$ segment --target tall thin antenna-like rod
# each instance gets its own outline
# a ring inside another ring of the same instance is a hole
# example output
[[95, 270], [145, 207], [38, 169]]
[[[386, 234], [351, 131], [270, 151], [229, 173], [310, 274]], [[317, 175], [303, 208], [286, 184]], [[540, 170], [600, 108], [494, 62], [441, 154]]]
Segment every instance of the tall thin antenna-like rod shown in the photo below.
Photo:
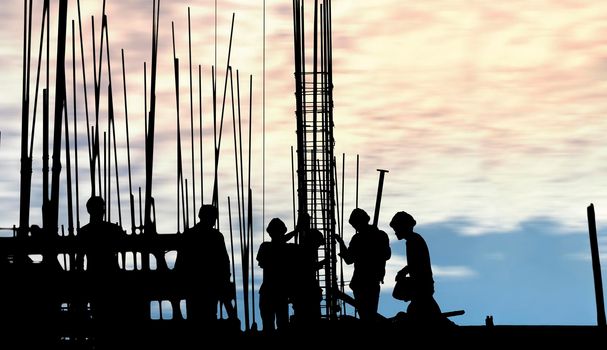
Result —
[[600, 262], [595, 215], [594, 205], [590, 204], [587, 209], [587, 213], [589, 229], [590, 243], [594, 282], [597, 313], [597, 325], [604, 329], [606, 326], [606, 320], [604, 300]]
[[[76, 211], [76, 231], [78, 232], [80, 228], [79, 199], [79, 180], [78, 145], [77, 120], [77, 101], [76, 78], [76, 62], [75, 27], [75, 23], [72, 19], [72, 59], [73, 103], [73, 116], [74, 138], [74, 149], [75, 173]], [[75, 254], [70, 254], [70, 259], [75, 259]], [[71, 261], [71, 265], [69, 266], [73, 266], [75, 261]]]
[[[158, 41], [159, 19], [160, 1], [158, 0], [158, 5], [155, 0], [153, 1], [152, 55], [151, 82], [150, 93], [150, 108], [148, 124], [146, 135], [146, 172], [145, 197], [144, 232], [147, 236], [156, 234], [155, 215], [153, 221], [152, 216], [153, 197], [152, 195], [153, 173], [153, 165], [156, 105], [156, 83], [157, 63]], [[149, 269], [149, 254], [142, 254], [142, 264], [144, 269]], [[157, 259], [158, 269], [165, 269], [166, 265], [164, 259]]]
[[202, 70], [201, 65], [198, 65], [198, 76], [199, 108], [199, 142], [200, 164], [200, 198], [201, 204], [204, 203], [204, 175], [203, 158], [204, 160], [203, 151], [203, 114], [202, 91]]
[[248, 244], [248, 254], [250, 258], [251, 278], [251, 295], [252, 301], [251, 305], [252, 313], [252, 322], [253, 330], [257, 328], [255, 317], [255, 297], [254, 266], [253, 257], [254, 259], [253, 248], [253, 222], [252, 199], [252, 191], [249, 187], [248, 196]]
[[[337, 223], [340, 227], [341, 238], [343, 239], [344, 227], [344, 212], [345, 190], [345, 152], [342, 155], [342, 177], [341, 181], [342, 185], [341, 196], [341, 221]], [[340, 259], [340, 290], [343, 294], [345, 286], [343, 267], [343, 259]], [[345, 315], [347, 311], [346, 303], [342, 302], [343, 311]], [[338, 210], [339, 213], [339, 207]]]
[[125, 68], [124, 49], [121, 49], [121, 55], [123, 84], [124, 98], [124, 107], [125, 119], [126, 135], [127, 157], [128, 174], [129, 192], [130, 212], [131, 230], [131, 234], [135, 234], [135, 204], [132, 186], [132, 171], [131, 166], [130, 145], [129, 124], [128, 113], [127, 92], [126, 77]]
[[[237, 139], [237, 127], [235, 113], [236, 109], [234, 105], [234, 90], [233, 86], [232, 71], [230, 66], [228, 69], [230, 74], [229, 74], [231, 89], [231, 94], [233, 122], [234, 155], [235, 163], [236, 186], [237, 190], [238, 219], [239, 223], [239, 229], [240, 239], [243, 240], [243, 233], [245, 229], [244, 218], [245, 214], [244, 209], [244, 204], [241, 203], [244, 201], [244, 194], [241, 193], [242, 189], [241, 183], [241, 179], [239, 167], [238, 142]], [[242, 159], [240, 157], [240, 163], [242, 163]]]
[[292, 187], [292, 195], [293, 205], [292, 203], [293, 217], [294, 227], [295, 227], [297, 223], [296, 218], [296, 205], [295, 184], [295, 180], [294, 159], [294, 150], [292, 145], [291, 148], [291, 167]]
[[355, 195], [356, 193], [355, 200], [355, 207], [358, 208], [359, 208], [359, 167], [360, 163], [359, 160], [359, 156], [357, 153], [356, 164], [356, 186]]
[[[114, 167], [115, 175], [118, 212], [119, 224], [122, 228], [121, 200], [120, 189], [119, 174], [117, 152], [115, 124], [114, 106], [113, 99], [112, 77], [110, 49], [109, 32], [107, 16], [104, 14], [105, 31], [106, 41], [106, 50], [109, 88], [109, 105], [108, 141], [110, 142], [108, 145], [108, 150], [111, 155], [111, 147], [113, 144], [114, 158]], [[108, 158], [108, 184], [110, 179], [111, 158]]]
[[213, 199], [213, 203], [218, 209], [218, 169], [220, 152], [222, 135], [223, 124], [225, 107], [226, 94], [227, 92], [228, 76], [230, 69], [230, 62], [232, 47], [233, 31], [234, 27], [235, 13], [233, 13], [231, 27], [229, 44], [227, 61], [226, 66], [224, 89], [219, 133], [217, 136], [217, 140], [215, 152], [215, 175], [214, 182]]
[[[176, 104], [176, 115], [177, 137], [177, 232], [180, 233], [180, 205], [183, 212], [184, 210], [183, 217], [184, 230], [188, 225], [187, 220], [188, 214], [186, 211], [184, 200], [185, 196], [184, 190], [183, 167], [182, 158], [181, 139], [180, 116], [179, 70], [179, 60], [176, 56], [174, 22], [172, 22], [173, 55], [174, 61], [175, 88]], [[179, 203], [181, 197], [182, 204]]]
[[[265, 126], [266, 104], [266, 0], [263, 0], [263, 56], [262, 60], [263, 64], [262, 75], [262, 228], [265, 227], [265, 160], [266, 150], [265, 152], [266, 142]], [[264, 241], [265, 239], [265, 230], [261, 230], [263, 231]]]
[[190, 108], [190, 118], [191, 146], [191, 157], [192, 179], [192, 186], [193, 212], [193, 224], [197, 223], [196, 222], [196, 192], [195, 159], [194, 125], [193, 104], [193, 88], [192, 65], [192, 50], [190, 10], [188, 6], [188, 46], [189, 62], [189, 66]]
[[[230, 239], [231, 257], [232, 279], [233, 279], [234, 285], [235, 287], [236, 277], [235, 271], [234, 250], [233, 230], [232, 226], [231, 209], [230, 197], [228, 195], [228, 203], [229, 225]], [[236, 301], [234, 304], [235, 314], [237, 314], [237, 310], [238, 304]]]
[[71, 156], [69, 138], [69, 123], [67, 109], [67, 103], [64, 103], [65, 143], [66, 174], [67, 188], [67, 203], [68, 225], [68, 236], [74, 236], [73, 206], [72, 186], [71, 167]]
[[80, 4], [80, 0], [77, 0], [78, 19], [79, 29], [80, 50], [81, 58], [81, 66], [83, 81], [84, 96], [85, 110], [86, 121], [87, 139], [88, 146], [89, 166], [89, 172], [91, 184], [91, 190], [93, 196], [95, 193], [95, 183], [94, 164], [92, 150], [90, 130], [90, 124], [88, 106], [88, 96], [87, 87], [86, 72], [84, 50], [83, 43], [82, 26]]
[[52, 180], [51, 187], [51, 196], [49, 205], [50, 209], [48, 227], [44, 228], [56, 235], [58, 229], [59, 193], [61, 162], [61, 143], [63, 107], [65, 103], [66, 92], [65, 89], [66, 82], [65, 75], [65, 61], [66, 39], [67, 17], [67, 10], [68, 0], [59, 0], [59, 7], [58, 33], [57, 44], [56, 67], [55, 83], [56, 81], [55, 96], [55, 101], [53, 151]]
[[19, 224], [18, 236], [25, 237], [29, 229], [29, 220], [31, 192], [32, 160], [28, 153], [29, 121], [29, 82], [31, 43], [31, 13], [32, 1], [29, 1], [29, 17], [28, 14], [28, 3], [24, 0], [24, 16], [23, 39], [23, 57], [22, 86], [21, 145], [20, 205]]
[[[242, 198], [241, 202], [243, 207], [242, 209], [243, 215], [243, 223], [242, 228], [246, 227], [245, 218], [246, 218], [245, 211], [245, 196], [244, 179], [243, 164], [244, 160], [242, 150], [242, 136], [241, 113], [241, 102], [240, 98], [239, 75], [238, 69], [236, 73], [237, 81], [237, 101], [238, 121], [237, 126], [238, 124], [239, 142], [240, 176], [241, 192]], [[230, 79], [232, 79], [232, 74], [230, 74]], [[247, 238], [248, 236], [248, 230], [247, 232]]]
[[45, 0], [43, 9], [41, 29], [39, 45], [38, 65], [37, 66], [36, 80], [34, 96], [34, 101], [32, 123], [30, 142], [29, 153], [29, 158], [33, 160], [33, 153], [35, 133], [35, 129], [37, 117], [37, 107], [39, 91], [39, 86], [41, 70], [42, 58], [42, 51], [44, 42], [45, 26], [46, 21], [48, 16], [48, 0]]
[[251, 284], [252, 306], [252, 325], [253, 329], [257, 329], [256, 321], [255, 302], [255, 265], [253, 259], [254, 255], [253, 251], [254, 247], [253, 224], [253, 220], [252, 201], [253, 203], [251, 184], [252, 147], [252, 103], [253, 99], [252, 80], [253, 78], [251, 74], [250, 78], [249, 91], [249, 126], [248, 149], [249, 152], [248, 157], [248, 198], [249, 202], [248, 219], [249, 219], [248, 224], [249, 235], [251, 266]]

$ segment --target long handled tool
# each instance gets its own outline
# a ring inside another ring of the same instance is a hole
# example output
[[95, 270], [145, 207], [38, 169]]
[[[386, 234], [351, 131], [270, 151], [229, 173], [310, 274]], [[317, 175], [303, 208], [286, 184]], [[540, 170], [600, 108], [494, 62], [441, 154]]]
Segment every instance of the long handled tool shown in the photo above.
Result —
[[378, 169], [376, 170], [380, 172], [379, 177], [378, 191], [377, 194], [375, 209], [373, 221], [373, 226], [377, 227], [379, 216], [381, 202], [383, 189], [383, 186], [385, 174], [389, 172], [388, 170]]

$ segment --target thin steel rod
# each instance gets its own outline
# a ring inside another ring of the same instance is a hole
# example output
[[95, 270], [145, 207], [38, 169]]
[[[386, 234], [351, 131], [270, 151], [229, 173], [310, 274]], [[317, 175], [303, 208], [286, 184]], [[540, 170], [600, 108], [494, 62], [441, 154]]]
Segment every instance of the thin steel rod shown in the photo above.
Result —
[[83, 80], [83, 84], [84, 94], [83, 92], [85, 107], [86, 124], [87, 136], [88, 152], [89, 162], [89, 174], [91, 183], [91, 187], [92, 195], [95, 195], [95, 178], [93, 157], [91, 141], [91, 134], [89, 129], [90, 125], [89, 115], [87, 86], [86, 73], [85, 60], [83, 42], [82, 26], [80, 4], [80, 0], [77, 0], [78, 19], [79, 29], [80, 50], [81, 58], [81, 67]]
[[234, 27], [235, 13], [233, 13], [232, 20], [230, 35], [225, 77], [224, 89], [222, 107], [221, 117], [218, 138], [215, 151], [215, 157], [216, 161], [215, 170], [214, 189], [213, 196], [213, 203], [218, 207], [218, 168], [221, 145], [223, 124], [225, 107], [225, 103], [227, 90], [228, 79], [228, 75], [230, 68], [230, 61], [232, 48], [233, 32]]
[[132, 184], [132, 172], [130, 150], [129, 120], [128, 117], [127, 89], [125, 68], [124, 49], [121, 49], [122, 76], [123, 78], [124, 105], [125, 120], [126, 134], [127, 158], [128, 181], [129, 187], [130, 218], [131, 224], [131, 234], [135, 234], [135, 207], [133, 191]]
[[[80, 213], [79, 186], [79, 175], [78, 144], [77, 121], [77, 100], [76, 77], [76, 59], [75, 28], [75, 23], [72, 19], [72, 59], [73, 103], [73, 111], [74, 145], [75, 177], [75, 181], [76, 203], [75, 207], [76, 217], [76, 232], [80, 231]], [[72, 253], [70, 256], [74, 259], [76, 258]], [[71, 261], [72, 265], [74, 267], [73, 263], [76, 261]]]
[[193, 212], [193, 224], [197, 223], [196, 222], [196, 187], [195, 164], [195, 152], [194, 131], [193, 96], [193, 87], [192, 64], [192, 49], [191, 30], [190, 7], [188, 7], [188, 45], [189, 67], [190, 107], [190, 119], [191, 151], [192, 184], [192, 188]]
[[66, 172], [67, 190], [67, 203], [68, 225], [68, 236], [74, 236], [73, 206], [72, 178], [71, 173], [71, 156], [69, 138], [69, 123], [67, 109], [67, 103], [64, 103], [65, 145]]
[[[174, 27], [174, 22], [172, 22], [172, 30], [173, 52], [175, 83], [176, 109], [177, 140], [177, 221], [177, 232], [180, 233], [180, 207], [183, 212], [183, 219], [184, 229], [187, 228], [187, 223], [185, 218], [189, 215], [185, 211], [184, 198], [183, 167], [181, 143], [180, 113], [179, 74], [179, 60], [176, 56], [175, 36]], [[182, 204], [179, 203], [181, 198]]]
[[56, 235], [58, 226], [59, 200], [61, 160], [61, 148], [62, 120], [63, 108], [65, 101], [65, 57], [67, 17], [67, 10], [68, 0], [59, 0], [59, 7], [58, 33], [57, 44], [55, 87], [55, 101], [53, 149], [53, 157], [52, 174], [51, 191], [49, 221], [49, 225], [46, 229]]
[[[119, 224], [122, 228], [122, 222], [120, 189], [119, 174], [117, 152], [115, 124], [115, 119], [113, 98], [111, 61], [110, 50], [109, 30], [107, 17], [104, 13], [104, 21], [106, 25], [105, 29], [106, 41], [106, 49], [109, 89], [109, 117], [112, 135], [108, 135], [108, 141], [110, 141], [109, 147], [113, 144], [114, 156], [114, 164], [116, 187], [117, 205]], [[111, 158], [108, 158], [109, 165], [111, 162]], [[110, 175], [109, 170], [111, 166], [108, 169], [108, 175]], [[110, 180], [110, 176], [108, 176], [108, 183]], [[108, 128], [108, 134], [110, 131]], [[111, 141], [113, 138], [113, 143]]]
[[606, 320], [602, 280], [600, 261], [600, 257], [598, 245], [597, 233], [595, 215], [594, 205], [590, 204], [587, 209], [587, 213], [589, 229], [590, 243], [592, 263], [595, 292], [596, 307], [597, 309], [597, 325], [604, 329], [606, 326]]
[[[232, 277], [234, 285], [235, 287], [236, 279], [235, 271], [234, 250], [233, 230], [232, 226], [231, 209], [230, 197], [228, 195], [228, 205], [229, 223], [230, 241], [231, 255], [231, 259]], [[234, 304], [235, 314], [237, 314], [237, 310], [238, 304], [236, 301]]]
[[203, 153], [203, 117], [202, 82], [202, 70], [201, 65], [198, 65], [198, 81], [199, 103], [199, 143], [200, 165], [200, 199], [201, 203], [204, 203], [204, 175], [203, 158], [204, 160]]
[[[245, 209], [244, 207], [246, 202], [245, 199], [244, 176], [243, 167], [244, 157], [243, 159], [242, 144], [242, 136], [241, 113], [241, 102], [240, 97], [239, 76], [239, 72], [237, 69], [236, 73], [237, 81], [237, 100], [238, 122], [237, 124], [238, 128], [239, 147], [238, 145], [240, 164], [240, 175], [241, 195], [242, 197], [241, 201], [243, 208], [242, 207], [243, 218], [242, 216], [243, 223], [242, 227], [245, 228], [246, 226], [246, 220]], [[235, 106], [232, 103], [233, 111]], [[248, 230], [247, 232], [247, 238], [248, 236]], [[232, 75], [229, 76], [232, 78]], [[234, 103], [234, 101], [231, 102]]]
[[32, 1], [29, 1], [29, 17], [28, 14], [28, 2], [24, 0], [24, 16], [23, 39], [23, 55], [22, 88], [22, 104], [21, 127], [21, 155], [20, 178], [20, 199], [19, 226], [18, 235], [22, 237], [26, 237], [29, 230], [29, 221], [31, 193], [32, 160], [29, 156], [28, 148], [29, 122], [29, 82], [31, 42], [31, 13]]
[[291, 148], [291, 169], [292, 189], [292, 198], [293, 204], [292, 202], [293, 217], [294, 227], [295, 227], [297, 223], [296, 216], [296, 206], [295, 185], [295, 180], [294, 159], [294, 150], [292, 145]]
[[355, 195], [356, 193], [355, 200], [355, 207], [358, 208], [359, 208], [359, 167], [360, 163], [359, 160], [359, 156], [357, 153], [356, 164], [356, 184]]
[[37, 117], [37, 107], [39, 91], [39, 86], [41, 70], [43, 46], [44, 42], [45, 26], [46, 20], [48, 16], [48, 12], [49, 0], [45, 0], [43, 7], [42, 20], [40, 37], [39, 48], [38, 63], [37, 68], [35, 89], [34, 96], [34, 101], [32, 122], [32, 126], [30, 139], [29, 158], [33, 160], [33, 153], [35, 134], [35, 129]]
[[244, 201], [244, 195], [241, 194], [241, 188], [239, 164], [238, 148], [237, 135], [237, 127], [235, 113], [234, 98], [234, 94], [232, 74], [231, 67], [228, 68], [230, 74], [229, 75], [231, 89], [231, 93], [233, 128], [234, 150], [236, 185], [237, 191], [238, 218], [240, 239], [243, 240], [243, 233], [245, 228], [244, 221], [243, 217], [245, 216], [244, 209], [244, 204], [241, 205], [242, 201]]

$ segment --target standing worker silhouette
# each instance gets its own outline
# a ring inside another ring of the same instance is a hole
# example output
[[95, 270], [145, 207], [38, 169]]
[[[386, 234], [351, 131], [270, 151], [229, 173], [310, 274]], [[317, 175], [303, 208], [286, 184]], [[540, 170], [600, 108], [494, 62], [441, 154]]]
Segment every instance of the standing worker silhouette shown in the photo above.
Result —
[[201, 322], [207, 326], [214, 324], [217, 320], [217, 309], [219, 301], [224, 301], [229, 318], [235, 319], [236, 315], [232, 306], [231, 301], [227, 301], [225, 297], [229, 293], [230, 281], [230, 263], [223, 234], [214, 227], [218, 217], [218, 209], [212, 205], [202, 205], [199, 211], [200, 222], [184, 231], [182, 245], [178, 252], [174, 267], [183, 277], [186, 290], [187, 319]]
[[282, 330], [286, 328], [288, 324], [288, 309], [289, 297], [291, 294], [291, 281], [295, 277], [289, 270], [292, 251], [286, 241], [285, 235], [287, 229], [283, 221], [278, 218], [273, 218], [269, 223], [266, 230], [271, 238], [271, 242], [264, 242], [260, 245], [257, 256], [259, 267], [263, 269], [263, 281], [259, 291], [259, 306], [263, 324], [263, 331], [267, 333], [273, 332], [275, 329]]
[[315, 229], [310, 226], [310, 217], [308, 213], [303, 213], [300, 217], [296, 229], [291, 233], [287, 234], [286, 238], [287, 242], [292, 237], [297, 235], [299, 239], [299, 243], [296, 247], [294, 266], [296, 270], [296, 275], [294, 276], [293, 307], [296, 322], [298, 326], [309, 327], [313, 326], [321, 319], [320, 304], [322, 297], [322, 293], [317, 276], [317, 271], [325, 265], [327, 258], [318, 262], [318, 250], [320, 246], [324, 245], [324, 239], [323, 235], [319, 230]]
[[347, 248], [342, 238], [337, 235], [332, 236], [340, 243], [340, 255], [348, 265], [354, 263], [354, 270], [350, 285], [354, 295], [361, 320], [368, 321], [376, 321], [379, 299], [380, 285], [383, 281], [385, 273], [385, 267], [386, 261], [391, 257], [391, 251], [387, 234], [373, 225], [369, 225], [370, 218], [364, 210], [357, 208], [352, 211], [348, 222], [358, 231], [353, 236]]
[[399, 240], [406, 239], [406, 249], [407, 265], [397, 274], [397, 280], [404, 277], [408, 274], [411, 279], [410, 303], [407, 309], [407, 316], [413, 325], [427, 325], [443, 319], [440, 308], [433, 296], [434, 292], [434, 283], [428, 246], [422, 236], [412, 230], [417, 223], [411, 215], [403, 211], [394, 214], [390, 224]]
[[125, 237], [125, 233], [119, 225], [104, 221], [105, 209], [105, 202], [103, 198], [98, 196], [92, 196], [85, 205], [90, 216], [90, 222], [81, 228], [76, 238], [82, 251], [76, 256], [75, 265], [76, 270], [86, 271], [89, 279], [90, 303], [92, 317], [99, 325], [98, 331], [109, 334], [98, 334], [106, 340], [110, 335], [109, 326], [122, 319], [120, 292], [115, 284], [117, 273], [120, 269], [118, 255], [118, 246], [121, 239]]

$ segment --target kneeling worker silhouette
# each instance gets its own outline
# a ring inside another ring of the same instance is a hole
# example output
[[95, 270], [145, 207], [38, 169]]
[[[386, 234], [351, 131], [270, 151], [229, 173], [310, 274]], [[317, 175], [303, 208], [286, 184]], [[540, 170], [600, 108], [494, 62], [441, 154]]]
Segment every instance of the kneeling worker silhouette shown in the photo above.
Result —
[[399, 240], [406, 239], [406, 248], [407, 264], [397, 275], [396, 279], [398, 284], [403, 282], [408, 276], [408, 295], [400, 299], [406, 300], [409, 299], [410, 303], [407, 309], [407, 319], [413, 325], [420, 326], [435, 325], [447, 319], [442, 316], [440, 308], [433, 296], [434, 292], [434, 283], [428, 247], [422, 236], [412, 230], [416, 223], [415, 219], [408, 213], [402, 211], [395, 214], [389, 225], [394, 229], [396, 236]]

